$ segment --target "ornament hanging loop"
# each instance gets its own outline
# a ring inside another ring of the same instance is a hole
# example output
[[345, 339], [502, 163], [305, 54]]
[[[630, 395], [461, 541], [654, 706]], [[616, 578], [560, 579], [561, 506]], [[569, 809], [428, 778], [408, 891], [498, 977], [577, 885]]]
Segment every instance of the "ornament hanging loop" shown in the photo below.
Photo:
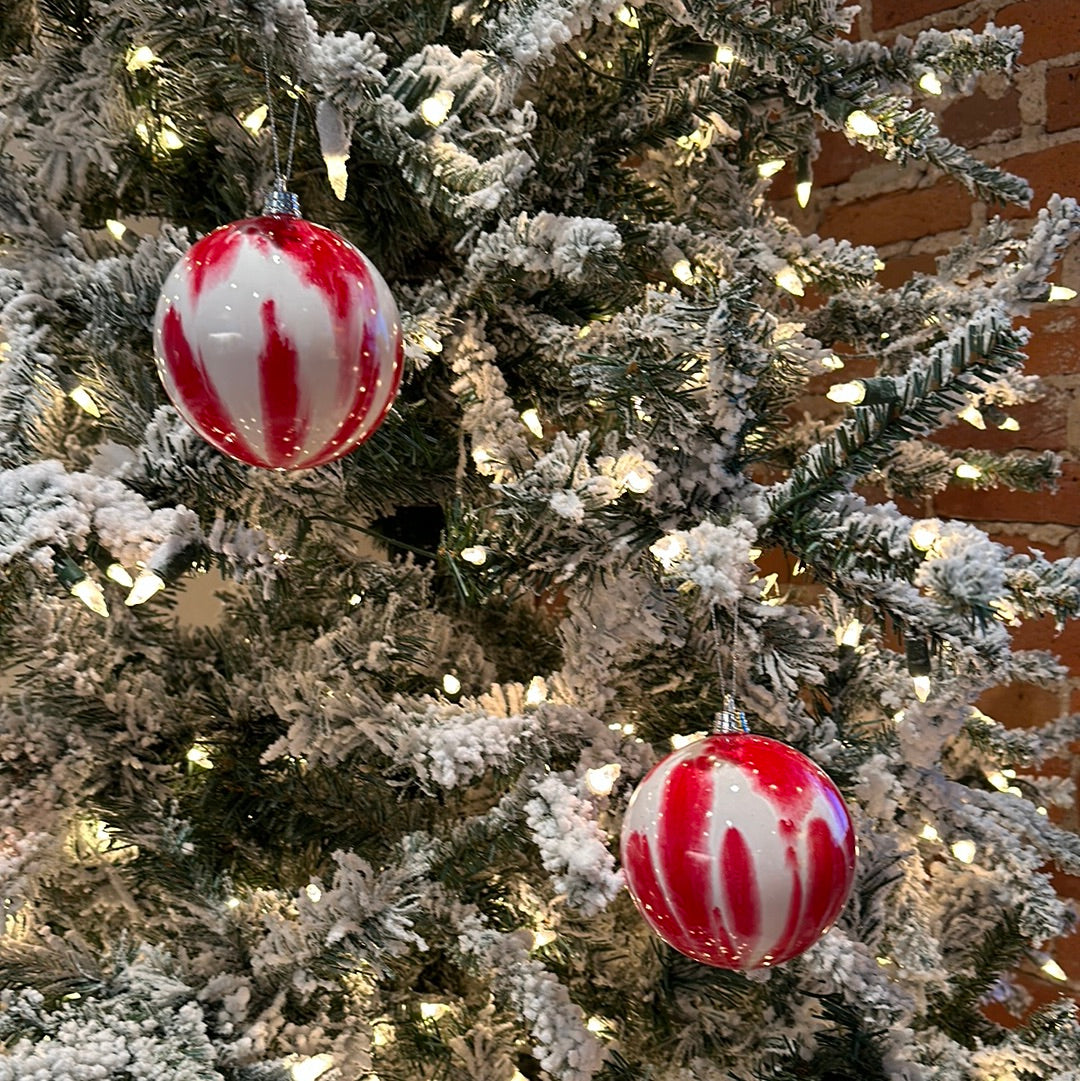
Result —
[[263, 69], [267, 106], [267, 117], [271, 138], [274, 168], [274, 182], [264, 201], [263, 214], [299, 218], [301, 214], [298, 197], [287, 189], [288, 179], [292, 170], [300, 97], [299, 88], [294, 86], [294, 104], [290, 127], [287, 157], [284, 169], [281, 164], [277, 129], [270, 75], [270, 62], [269, 53], [264, 43], [263, 50]]
[[734, 696], [729, 693], [724, 695], [723, 708], [714, 715], [713, 734], [727, 734], [735, 732], [749, 733], [750, 729], [745, 712], [737, 707]]
[[733, 612], [733, 624], [730, 671], [730, 685], [725, 678], [723, 667], [719, 629], [717, 624], [715, 603], [710, 604], [710, 621], [722, 699], [722, 708], [714, 715], [713, 734], [746, 733], [750, 731], [745, 712], [738, 707], [733, 693], [735, 686], [735, 656], [738, 643], [739, 619], [739, 608], [737, 600]]

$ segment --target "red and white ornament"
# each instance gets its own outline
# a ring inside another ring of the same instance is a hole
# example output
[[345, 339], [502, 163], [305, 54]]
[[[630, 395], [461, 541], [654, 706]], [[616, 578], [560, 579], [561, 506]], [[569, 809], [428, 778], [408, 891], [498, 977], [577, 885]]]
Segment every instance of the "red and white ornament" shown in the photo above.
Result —
[[221, 226], [197, 242], [175, 265], [164, 285], [155, 316], [154, 345], [158, 371], [170, 400], [188, 423], [213, 446], [245, 464], [292, 471], [321, 465], [346, 455], [375, 431], [394, 400], [402, 375], [402, 343], [398, 311], [387, 284], [365, 255], [333, 231], [288, 214], [267, 214]]
[[796, 749], [767, 737], [737, 732], [709, 736], [668, 755], [646, 775], [631, 799], [623, 822], [621, 848], [623, 868], [630, 894], [652, 929], [676, 950], [706, 964], [731, 969], [747, 970], [778, 964], [806, 950], [833, 924], [849, 896], [854, 876], [856, 845], [851, 819], [838, 789], [824, 772]]

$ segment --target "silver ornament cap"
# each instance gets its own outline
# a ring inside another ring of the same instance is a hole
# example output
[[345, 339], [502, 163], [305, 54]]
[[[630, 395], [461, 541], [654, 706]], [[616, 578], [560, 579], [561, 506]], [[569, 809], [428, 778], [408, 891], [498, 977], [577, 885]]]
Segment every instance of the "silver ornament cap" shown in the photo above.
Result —
[[284, 177], [278, 177], [266, 197], [263, 208], [263, 214], [300, 218], [301, 214], [299, 200], [295, 194], [287, 190]]

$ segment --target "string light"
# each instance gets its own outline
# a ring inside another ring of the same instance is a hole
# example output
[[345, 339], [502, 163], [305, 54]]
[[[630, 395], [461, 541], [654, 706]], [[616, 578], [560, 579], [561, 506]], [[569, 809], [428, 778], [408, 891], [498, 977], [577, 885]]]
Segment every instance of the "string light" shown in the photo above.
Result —
[[836, 638], [838, 646], [842, 646], [854, 648], [859, 644], [863, 626], [859, 620], [852, 618], [847, 624], [837, 628], [836, 633]]
[[442, 679], [442, 686], [445, 693], [449, 695], [457, 695], [461, 690], [462, 686], [460, 681], [457, 676], [452, 673], [445, 673]]
[[395, 1037], [395, 1031], [392, 1025], [386, 1022], [376, 1022], [372, 1027], [372, 1044], [377, 1047], [385, 1046], [393, 1041]]
[[861, 380], [832, 385], [825, 394], [828, 399], [838, 404], [847, 404], [858, 405], [866, 398], [866, 386]]
[[880, 133], [880, 128], [876, 120], [863, 110], [855, 109], [846, 117], [845, 126], [850, 134], [866, 138], [877, 137]]
[[973, 405], [970, 404], [958, 413], [958, 418], [980, 430], [986, 430], [986, 422], [980, 410]]
[[424, 1019], [437, 1021], [448, 1012], [450, 1008], [447, 1004], [438, 1002], [422, 1002], [420, 1005], [420, 1011], [421, 1015]]
[[639, 21], [636, 12], [628, 6], [624, 4], [616, 13], [616, 18], [630, 29], [639, 29]]
[[1066, 982], [1068, 978], [1066, 973], [1058, 963], [1052, 958], [1047, 958], [1040, 966], [1041, 971], [1054, 980], [1061, 982]]
[[1020, 423], [1013, 417], [1006, 416], [997, 426], [999, 430], [1016, 432], [1020, 430]]
[[785, 265], [777, 271], [774, 278], [775, 284], [796, 297], [801, 297], [805, 296], [805, 290], [801, 279], [797, 271], [789, 265]]
[[532, 947], [534, 950], [543, 948], [556, 940], [557, 936], [556, 932], [549, 928], [539, 928], [533, 932], [533, 943]]
[[795, 187], [795, 192], [796, 200], [800, 208], [806, 208], [810, 200], [813, 185], [811, 180], [804, 180], [798, 182]]
[[983, 476], [981, 468], [971, 463], [964, 462], [956, 467], [955, 472], [957, 478], [969, 480], [977, 480]]
[[461, 559], [475, 566], [481, 566], [487, 561], [488, 553], [487, 549], [482, 546], [470, 546], [461, 550], [460, 555]]
[[596, 768], [586, 770], [585, 777], [587, 787], [592, 794], [600, 796], [606, 796], [610, 794], [621, 772], [621, 766], [615, 762]]
[[924, 552], [930, 552], [940, 535], [939, 524], [934, 520], [918, 521], [913, 524], [909, 533], [910, 542], [915, 549]]
[[912, 681], [915, 695], [919, 702], [926, 702], [930, 696], [931, 688], [931, 680], [929, 675], [914, 675]]
[[762, 179], [768, 179], [775, 175], [784, 169], [786, 165], [786, 161], [782, 159], [770, 159], [760, 163], [757, 167], [757, 172]]
[[157, 137], [158, 144], [164, 151], [169, 152], [181, 149], [185, 145], [171, 117], [164, 117], [161, 121]]
[[352, 606], [357, 606], [362, 603], [363, 597], [357, 593], [353, 593], [348, 599], [348, 603]]
[[924, 823], [919, 833], [919, 837], [930, 842], [935, 842], [939, 840], [940, 836], [935, 827], [929, 823]]
[[130, 574], [124, 566], [117, 562], [111, 562], [107, 567], [105, 572], [107, 577], [112, 581], [124, 588], [131, 589], [135, 583]]
[[160, 60], [150, 47], [144, 45], [131, 48], [127, 56], [126, 67], [128, 72], [132, 73], [147, 69], [153, 64]]
[[642, 494], [646, 492], [651, 488], [653, 483], [651, 474], [646, 470], [632, 469], [625, 476], [623, 482], [626, 489], [636, 494]]
[[197, 742], [188, 750], [185, 757], [187, 761], [201, 769], [210, 770], [214, 768], [209, 749], [205, 744]]
[[688, 259], [682, 258], [675, 263], [671, 268], [671, 272], [674, 277], [685, 284], [692, 284], [694, 281], [694, 275], [692, 267]]
[[600, 1017], [593, 1016], [587, 1019], [586, 1026], [587, 1030], [595, 1034], [599, 1034], [607, 1031], [610, 1027], [609, 1023]]
[[322, 897], [322, 889], [314, 882], [310, 882], [305, 888], [305, 894], [312, 903], [319, 903]]
[[327, 173], [327, 179], [335, 196], [339, 201], [343, 201], [347, 195], [348, 176], [347, 163], [348, 159], [346, 155], [338, 153], [328, 153], [323, 155], [323, 158]]
[[241, 122], [242, 126], [253, 135], [258, 134], [268, 116], [268, 105], [264, 103], [258, 106], [245, 116]]
[[437, 127], [446, 120], [454, 103], [455, 97], [452, 91], [442, 89], [424, 100], [420, 106], [420, 114], [426, 123], [433, 127]]
[[294, 1063], [290, 1068], [292, 1081], [315, 1081], [333, 1067], [334, 1061], [330, 1054], [323, 1053], [318, 1055], [303, 1059]]
[[1001, 771], [992, 771], [986, 775], [987, 781], [998, 790], [1004, 792], [1009, 788], [1009, 781]]
[[225, 905], [227, 909], [234, 910], [240, 906], [241, 902], [236, 896], [231, 896], [225, 900]]
[[837, 354], [830, 354], [821, 358], [820, 362], [822, 367], [827, 371], [837, 371], [843, 369], [845, 365], [843, 360]]
[[70, 593], [78, 599], [90, 610], [102, 618], [109, 618], [109, 610], [100, 586], [91, 578], [86, 576], [69, 587]]
[[70, 399], [86, 413], [95, 418], [101, 418], [101, 413], [99, 408], [87, 390], [81, 386], [76, 386], [69, 394]]
[[127, 227], [120, 221], [115, 219], [106, 219], [105, 224], [105, 229], [117, 240], [121, 240], [127, 231]]
[[538, 411], [534, 406], [523, 411], [519, 417], [528, 430], [537, 438], [543, 438], [544, 434], [543, 425], [539, 415]]
[[540, 676], [534, 676], [530, 682], [525, 695], [525, 704], [531, 706], [537, 706], [544, 702], [547, 698], [547, 689], [545, 680]]
[[717, 47], [715, 57], [715, 62], [720, 65], [731, 65], [735, 60], [735, 54], [733, 50], [730, 46], [721, 44]]
[[420, 346], [427, 352], [434, 355], [441, 354], [443, 350], [443, 346], [441, 342], [429, 334], [425, 333], [420, 336]]
[[941, 95], [943, 91], [942, 83], [936, 73], [932, 71], [927, 71], [920, 78], [918, 84], [919, 88], [929, 95], [936, 96]]
[[962, 863], [967, 864], [971, 864], [974, 860], [977, 850], [977, 846], [973, 840], [963, 838], [951, 844], [951, 851], [955, 858]]
[[164, 588], [166, 583], [159, 575], [148, 569], [144, 569], [135, 581], [124, 603], [130, 608], [144, 603]]
[[1060, 302], [1073, 300], [1078, 296], [1077, 292], [1071, 288], [1055, 284], [1050, 287], [1049, 293], [1047, 299], [1051, 302]]

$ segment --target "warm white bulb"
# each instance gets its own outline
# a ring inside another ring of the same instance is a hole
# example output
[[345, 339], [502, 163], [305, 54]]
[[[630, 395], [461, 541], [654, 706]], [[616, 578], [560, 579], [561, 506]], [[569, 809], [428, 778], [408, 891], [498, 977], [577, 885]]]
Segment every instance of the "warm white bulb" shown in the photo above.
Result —
[[928, 71], [920, 77], [918, 84], [919, 88], [929, 95], [936, 96], [941, 95], [943, 91], [943, 86], [937, 74], [931, 71]]
[[348, 598], [348, 603], [352, 606], [357, 606], [361, 604], [364, 598], [359, 594], [355, 593]]
[[974, 860], [977, 849], [975, 842], [969, 839], [964, 838], [956, 841], [952, 844], [951, 849], [952, 853], [957, 860], [965, 864], [971, 864]]
[[1004, 431], [1019, 431], [1021, 426], [1015, 418], [1011, 417], [1007, 417], [998, 424], [998, 429]]
[[1000, 771], [992, 771], [986, 775], [987, 781], [994, 787], [1000, 791], [1004, 792], [1010, 787], [1008, 778]]
[[1066, 973], [1058, 963], [1053, 958], [1049, 958], [1041, 964], [1040, 969], [1048, 976], [1056, 981], [1065, 982], [1068, 978]]
[[226, 907], [231, 910], [238, 908], [241, 902], [237, 897], [228, 897], [225, 902]]
[[761, 178], [766, 179], [770, 178], [783, 170], [786, 164], [785, 160], [781, 159], [770, 159], [758, 164], [757, 171]]
[[586, 770], [585, 777], [587, 787], [592, 794], [600, 796], [606, 796], [610, 794], [621, 772], [621, 766], [615, 762], [596, 768]]
[[849, 404], [856, 405], [861, 403], [865, 398], [866, 391], [865, 386], [861, 381], [854, 381], [831, 386], [826, 393], [826, 397], [831, 401], [840, 404]]
[[451, 695], [455, 695], [460, 692], [462, 686], [460, 680], [452, 673], [446, 673], [442, 679], [442, 686], [445, 693]]
[[862, 623], [857, 619], [853, 619], [845, 625], [838, 628], [836, 633], [838, 645], [842, 646], [853, 647], [858, 646], [863, 628]]
[[974, 480], [978, 480], [982, 475], [982, 470], [977, 465], [963, 461], [955, 470], [955, 476], [961, 479]]
[[392, 1025], [386, 1022], [376, 1022], [372, 1027], [372, 1044], [377, 1047], [385, 1046], [393, 1041], [395, 1037], [395, 1031]]
[[540, 676], [534, 676], [530, 682], [525, 695], [525, 704], [531, 706], [536, 706], [544, 702], [547, 698], [547, 693], [546, 681]]
[[165, 117], [162, 121], [157, 137], [158, 145], [167, 152], [181, 149], [185, 145], [171, 118]]
[[109, 610], [100, 586], [92, 578], [85, 577], [70, 586], [70, 593], [81, 601], [91, 611], [103, 618], [109, 618]]
[[731, 65], [735, 60], [735, 54], [732, 48], [726, 45], [718, 45], [715, 56], [715, 63], [722, 65]]
[[315, 1081], [333, 1067], [333, 1057], [329, 1054], [324, 1053], [303, 1059], [293, 1064], [290, 1069], [292, 1081]]
[[422, 1017], [429, 1020], [437, 1020], [446, 1014], [450, 1008], [447, 1004], [438, 1002], [422, 1002], [420, 1005], [420, 1012]]
[[931, 550], [940, 535], [938, 523], [926, 521], [927, 522], [916, 522], [912, 525], [909, 535], [910, 541], [913, 547], [920, 551], [926, 552]]
[[150, 47], [144, 45], [132, 49], [128, 54], [126, 64], [127, 70], [131, 73], [146, 69], [159, 60]]
[[260, 131], [268, 116], [268, 106], [265, 104], [261, 104], [254, 109], [243, 118], [241, 122], [243, 127], [252, 134], [256, 134]]
[[539, 438], [543, 438], [544, 434], [543, 425], [537, 409], [532, 406], [521, 413], [520, 418], [522, 422], [535, 437]]
[[595, 1034], [600, 1034], [610, 1027], [606, 1021], [596, 1016], [593, 1016], [587, 1019], [586, 1026], [587, 1030]]
[[863, 110], [855, 110], [848, 115], [845, 125], [850, 134], [867, 138], [875, 137], [881, 133], [878, 123], [867, 113]]
[[931, 678], [927, 675], [918, 675], [912, 677], [912, 681], [915, 695], [919, 702], [926, 702], [930, 696], [931, 688]]
[[305, 894], [312, 903], [319, 903], [322, 897], [322, 889], [314, 882], [310, 882], [305, 888]]
[[776, 272], [774, 279], [777, 286], [797, 297], [805, 296], [805, 290], [801, 279], [797, 271], [789, 265], [785, 265]]
[[98, 418], [101, 416], [100, 410], [88, 391], [83, 387], [77, 386], [68, 394], [72, 401], [84, 411], [93, 417]]
[[821, 358], [820, 362], [823, 368], [828, 371], [837, 371], [843, 369], [845, 365], [843, 360], [837, 354], [830, 354]]
[[624, 4], [616, 13], [616, 18], [630, 29], [639, 29], [639, 21], [635, 10]]
[[134, 581], [125, 567], [117, 562], [110, 563], [106, 570], [106, 576], [114, 582], [124, 588], [129, 589], [134, 585]]
[[452, 91], [442, 89], [424, 100], [420, 106], [420, 114], [426, 123], [433, 127], [439, 126], [446, 120], [454, 103], [455, 97]]
[[796, 201], [801, 208], [806, 208], [810, 200], [813, 185], [811, 180], [797, 182], [795, 190]]
[[931, 824], [925, 823], [920, 830], [919, 837], [925, 840], [932, 842], [939, 840], [939, 834], [935, 827]]
[[985, 420], [980, 410], [973, 405], [968, 405], [958, 413], [958, 418], [980, 430], [986, 430], [986, 425]]
[[486, 548], [482, 546], [470, 546], [461, 550], [460, 555], [461, 559], [475, 566], [482, 566], [487, 560], [488, 553]]
[[647, 471], [643, 470], [633, 469], [627, 473], [623, 481], [625, 488], [630, 491], [636, 494], [642, 494], [646, 492], [651, 488], [653, 483], [651, 474]]
[[681, 538], [669, 535], [661, 538], [649, 547], [649, 551], [665, 570], [669, 569], [686, 553], [686, 547], [684, 542]]
[[337, 199], [342, 202], [346, 197], [348, 183], [347, 156], [342, 154], [323, 154], [329, 184]]
[[105, 222], [105, 228], [115, 239], [120, 240], [125, 235], [127, 228], [121, 221], [114, 219], [107, 219]]
[[143, 121], [138, 121], [135, 125], [135, 132], [141, 141], [145, 144], [149, 144], [151, 136], [148, 125]]
[[186, 760], [197, 767], [208, 770], [213, 769], [213, 763], [207, 745], [196, 743], [186, 752]]
[[674, 277], [685, 284], [691, 284], [694, 280], [694, 276], [693, 269], [688, 259], [683, 258], [678, 260], [671, 268], [671, 272]]
[[133, 607], [146, 602], [163, 588], [166, 583], [159, 575], [149, 570], [143, 570], [135, 581], [125, 601], [126, 606]]
[[533, 949], [540, 949], [550, 944], [556, 940], [557, 936], [556, 932], [549, 928], [541, 928], [533, 931]]
[[1069, 301], [1077, 298], [1077, 292], [1071, 288], [1059, 285], [1052, 285], [1048, 295], [1048, 300], [1052, 302]]
[[429, 334], [425, 333], [420, 336], [420, 344], [423, 349], [430, 354], [440, 354], [443, 350], [443, 346], [441, 341]]

